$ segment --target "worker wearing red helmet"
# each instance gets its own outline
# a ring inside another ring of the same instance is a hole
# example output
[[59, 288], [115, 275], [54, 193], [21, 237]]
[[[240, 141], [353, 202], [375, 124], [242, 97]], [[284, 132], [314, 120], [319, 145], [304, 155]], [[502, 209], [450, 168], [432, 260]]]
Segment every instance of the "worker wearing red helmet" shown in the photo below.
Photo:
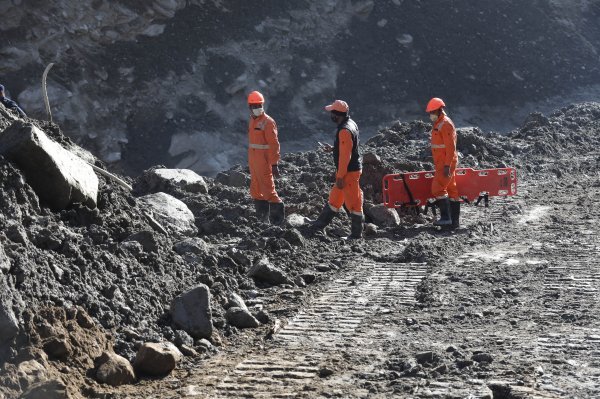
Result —
[[426, 111], [430, 116], [433, 126], [431, 134], [431, 144], [435, 173], [432, 183], [432, 196], [436, 199], [436, 203], [440, 210], [441, 216], [439, 220], [433, 223], [434, 225], [455, 228], [459, 227], [460, 207], [460, 199], [455, 177], [455, 172], [458, 162], [458, 157], [456, 148], [457, 140], [457, 136], [455, 127], [452, 121], [447, 115], [445, 111], [445, 104], [443, 100], [439, 98], [432, 98], [427, 105]]
[[248, 103], [251, 114], [248, 129], [249, 146], [248, 157], [251, 176], [250, 195], [254, 199], [257, 216], [260, 221], [281, 224], [285, 219], [285, 213], [284, 204], [276, 192], [274, 178], [279, 176], [278, 163], [280, 159], [280, 147], [276, 122], [264, 112], [264, 97], [259, 91], [253, 91], [248, 96]]
[[345, 205], [350, 214], [351, 224], [351, 235], [347, 238], [356, 239], [362, 238], [363, 224], [364, 220], [363, 211], [363, 193], [359, 184], [362, 171], [362, 158], [359, 151], [359, 131], [357, 125], [349, 116], [349, 106], [345, 101], [337, 100], [330, 105], [326, 106], [325, 110], [330, 112], [331, 119], [337, 126], [334, 146], [326, 145], [322, 150], [333, 153], [334, 161], [336, 168], [336, 182], [331, 190], [328, 203], [324, 207], [320, 215], [313, 225], [316, 229], [321, 229], [328, 225], [341, 209]]

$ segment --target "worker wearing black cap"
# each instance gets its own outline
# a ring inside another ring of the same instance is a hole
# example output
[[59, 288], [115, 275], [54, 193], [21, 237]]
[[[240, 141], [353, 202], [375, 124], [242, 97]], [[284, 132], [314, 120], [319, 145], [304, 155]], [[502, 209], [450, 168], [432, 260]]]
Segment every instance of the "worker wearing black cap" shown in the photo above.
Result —
[[11, 109], [16, 111], [19, 115], [19, 116], [23, 118], [27, 116], [25, 113], [19, 106], [16, 102], [6, 97], [5, 96], [4, 90], [4, 86], [0, 84], [0, 101], [7, 109]]

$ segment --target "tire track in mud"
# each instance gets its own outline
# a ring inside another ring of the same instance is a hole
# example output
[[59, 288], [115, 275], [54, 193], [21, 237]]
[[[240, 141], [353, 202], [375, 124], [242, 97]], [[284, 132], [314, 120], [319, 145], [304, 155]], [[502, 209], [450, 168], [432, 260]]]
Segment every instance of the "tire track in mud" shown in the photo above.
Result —
[[[412, 306], [415, 302], [415, 288], [427, 272], [427, 265], [422, 263], [386, 264], [363, 262], [350, 269], [350, 273], [333, 281], [325, 291], [306, 309], [298, 313], [287, 326], [274, 336], [273, 348], [265, 354], [251, 356], [240, 363], [218, 384], [212, 397], [219, 398], [235, 397], [266, 398], [314, 397], [311, 391], [311, 382], [329, 372], [323, 365], [328, 358], [342, 349], [360, 345], [367, 351], [377, 351], [377, 342], [369, 339], [368, 329], [359, 329], [373, 312], [385, 311], [389, 306]], [[336, 385], [344, 385], [350, 383], [342, 379], [327, 382], [334, 390]]]
[[[500, 381], [501, 385], [509, 388], [513, 398], [600, 397], [600, 324], [597, 317], [600, 312], [600, 245], [598, 241], [598, 215], [578, 215], [574, 206], [569, 209], [569, 217], [576, 215], [576, 220], [566, 225], [554, 220], [553, 207], [543, 205], [526, 208], [527, 212], [519, 218], [507, 240], [487, 249], [485, 253], [465, 253], [457, 259], [457, 265], [462, 266], [474, 261], [481, 261], [483, 257], [490, 263], [509, 265], [522, 263], [532, 267], [540, 266], [541, 296], [541, 309], [531, 316], [538, 328], [520, 337], [497, 334], [497, 339], [512, 341], [506, 353], [525, 357], [530, 353], [536, 366], [533, 386], [524, 386], [522, 381]], [[500, 223], [502, 215], [498, 212], [492, 212], [489, 220]], [[535, 237], [527, 241], [523, 237]]]

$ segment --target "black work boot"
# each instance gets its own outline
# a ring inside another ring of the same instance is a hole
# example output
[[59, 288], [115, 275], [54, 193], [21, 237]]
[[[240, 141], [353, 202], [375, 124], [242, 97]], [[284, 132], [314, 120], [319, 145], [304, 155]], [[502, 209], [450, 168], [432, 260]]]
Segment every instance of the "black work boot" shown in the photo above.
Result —
[[453, 223], [450, 217], [450, 202], [448, 197], [437, 200], [437, 205], [440, 210], [440, 219], [434, 222], [434, 226], [449, 226]]
[[450, 201], [450, 210], [452, 223], [450, 228], [454, 229], [458, 228], [460, 224], [460, 201]]
[[270, 203], [270, 220], [271, 224], [276, 225], [282, 225], [285, 220], [285, 206], [283, 202], [279, 203]]
[[316, 228], [317, 229], [322, 229], [326, 227], [333, 219], [336, 215], [337, 213], [331, 209], [331, 207], [327, 204], [326, 204], [320, 214], [316, 221], [312, 223], [312, 227]]
[[351, 233], [348, 237], [348, 239], [360, 239], [362, 238], [363, 228], [364, 216], [362, 215], [350, 214], [351, 222]]
[[255, 204], [256, 216], [258, 220], [264, 223], [268, 223], [269, 221], [269, 212], [270, 208], [269, 206], [269, 202], [265, 200], [255, 200], [254, 203]]

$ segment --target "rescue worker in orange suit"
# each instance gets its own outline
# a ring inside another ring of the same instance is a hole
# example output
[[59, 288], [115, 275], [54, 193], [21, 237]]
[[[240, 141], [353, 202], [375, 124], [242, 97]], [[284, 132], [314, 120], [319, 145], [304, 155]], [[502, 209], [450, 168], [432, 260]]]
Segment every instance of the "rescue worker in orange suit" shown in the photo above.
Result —
[[337, 99], [333, 104], [326, 106], [325, 110], [330, 112], [331, 120], [337, 125], [334, 146], [326, 145], [322, 150], [332, 153], [336, 170], [336, 182], [331, 190], [328, 203], [324, 207], [318, 218], [313, 224], [315, 228], [322, 229], [329, 224], [345, 204], [351, 219], [351, 235], [347, 238], [358, 239], [362, 237], [364, 217], [363, 212], [363, 193], [359, 184], [362, 171], [362, 160], [359, 150], [359, 130], [356, 124], [349, 116], [349, 107], [347, 103]]
[[434, 98], [429, 101], [425, 111], [428, 113], [433, 124], [431, 135], [431, 144], [435, 173], [432, 183], [432, 196], [436, 199], [436, 203], [440, 210], [441, 216], [433, 225], [440, 226], [449, 227], [453, 229], [459, 227], [460, 209], [460, 198], [456, 183], [455, 174], [458, 162], [458, 156], [456, 148], [457, 142], [457, 135], [455, 127], [452, 121], [447, 115], [445, 111], [445, 104], [443, 100], [439, 98]]
[[251, 114], [248, 130], [249, 145], [248, 154], [249, 166], [251, 177], [250, 194], [254, 200], [257, 217], [260, 221], [267, 222], [278, 225], [283, 223], [285, 219], [285, 213], [284, 204], [276, 192], [274, 181], [274, 177], [279, 177], [278, 163], [280, 159], [280, 147], [276, 122], [264, 112], [264, 97], [259, 91], [252, 91], [248, 97], [248, 103]]

